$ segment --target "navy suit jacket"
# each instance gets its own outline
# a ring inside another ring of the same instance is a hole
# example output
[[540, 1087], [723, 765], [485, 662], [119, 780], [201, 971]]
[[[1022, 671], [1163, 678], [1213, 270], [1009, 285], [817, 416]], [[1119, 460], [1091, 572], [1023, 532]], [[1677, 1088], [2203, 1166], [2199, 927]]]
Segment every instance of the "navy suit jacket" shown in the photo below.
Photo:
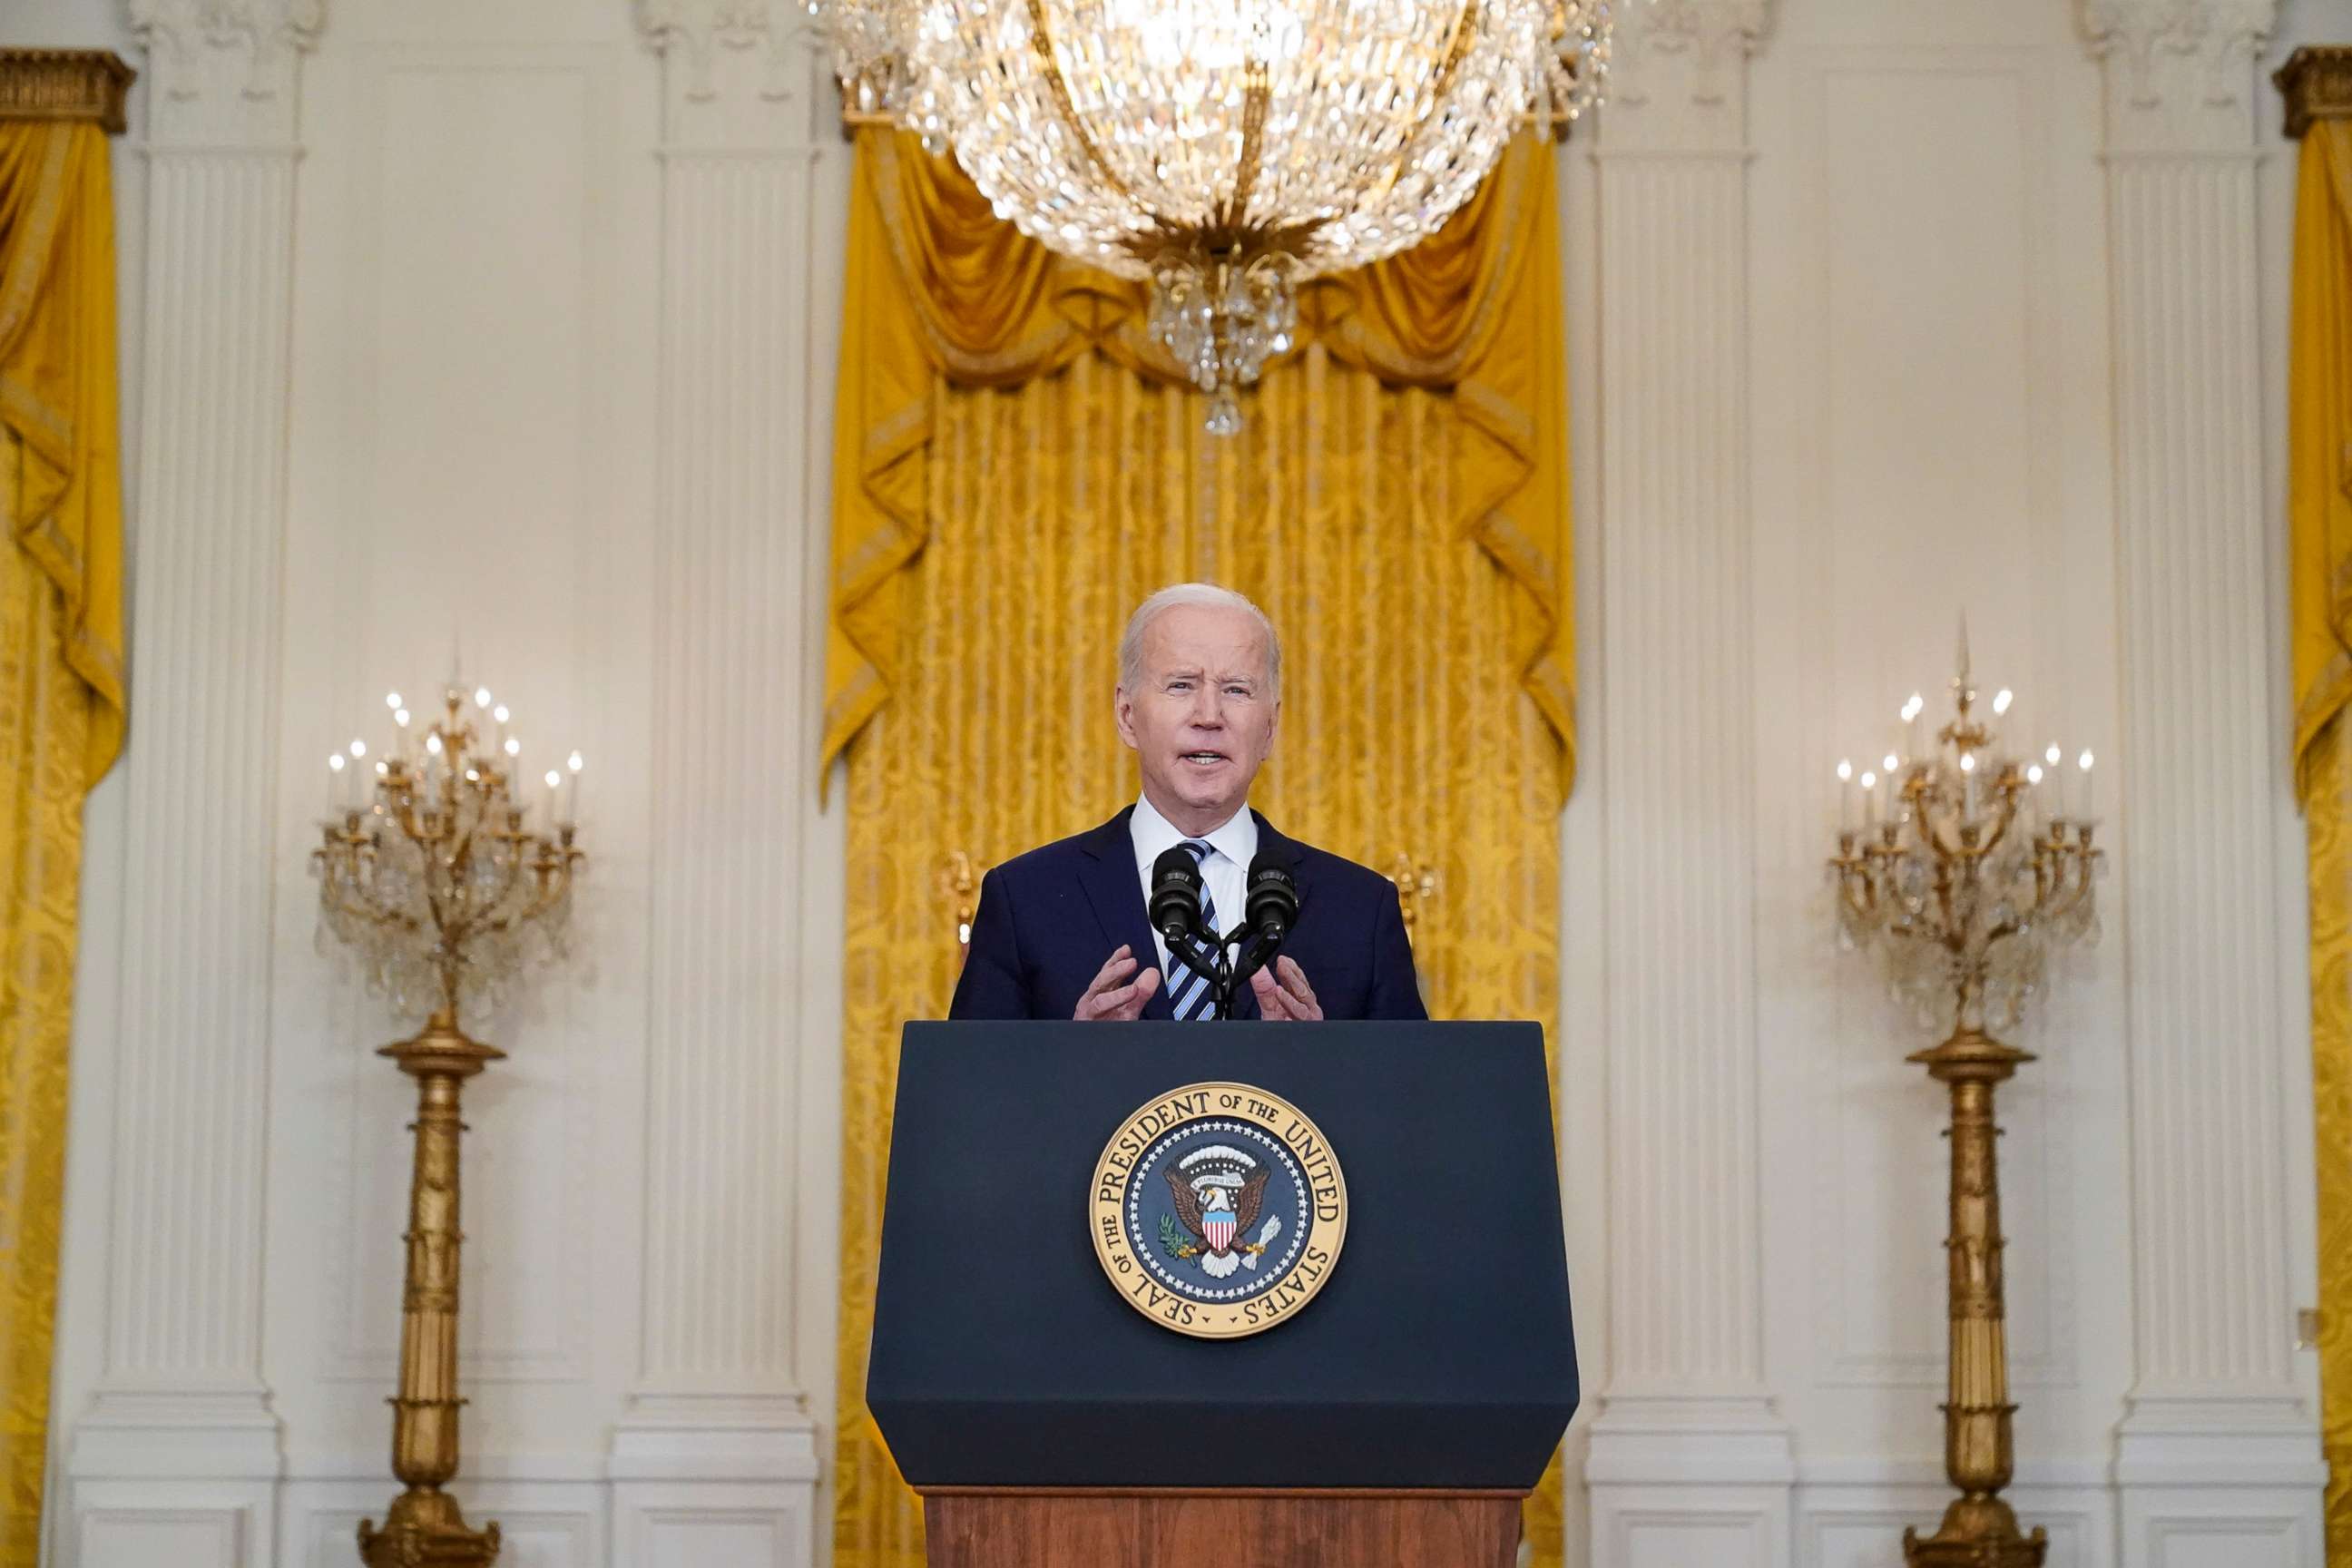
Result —
[[[1096, 829], [1042, 847], [992, 869], [983, 878], [963, 969], [950, 1009], [950, 1019], [1070, 1019], [1082, 994], [1115, 949], [1125, 943], [1144, 968], [1159, 966], [1129, 826], [1131, 805]], [[1376, 871], [1283, 837], [1255, 812], [1260, 853], [1286, 862], [1298, 889], [1299, 912], [1282, 951], [1299, 964], [1327, 1018], [1424, 1020], [1397, 889]], [[1141, 1016], [1166, 1021], [1173, 1017], [1164, 975]], [[1237, 1020], [1259, 1017], [1255, 993], [1244, 984], [1231, 1013]]]

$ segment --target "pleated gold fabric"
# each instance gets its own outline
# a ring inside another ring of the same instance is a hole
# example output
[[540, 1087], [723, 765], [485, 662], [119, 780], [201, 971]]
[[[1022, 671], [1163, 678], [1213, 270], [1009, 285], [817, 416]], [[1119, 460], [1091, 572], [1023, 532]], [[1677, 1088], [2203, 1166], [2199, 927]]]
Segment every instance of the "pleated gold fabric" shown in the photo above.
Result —
[[[1309, 291], [1304, 344], [1245, 398], [1246, 429], [1227, 440], [1202, 432], [1203, 403], [1148, 351], [1132, 289], [1058, 261], [994, 220], [959, 174], [872, 131], [860, 144], [835, 454], [835, 600], [827, 747], [848, 752], [842, 1310], [835, 1557], [841, 1568], [919, 1568], [920, 1516], [861, 1403], [900, 1025], [944, 1014], [959, 961], [948, 865], [960, 853], [980, 867], [1102, 821], [1139, 787], [1111, 721], [1118, 635], [1134, 603], [1171, 581], [1213, 579], [1251, 595], [1285, 637], [1284, 707], [1275, 749], [1252, 798], [1284, 831], [1386, 870], [1412, 860], [1437, 877], [1416, 929], [1416, 955], [1433, 1016], [1556, 1019], [1559, 814], [1573, 768], [1565, 406], [1550, 146], [1528, 141], [1428, 250]], [[1560, 1481], [1556, 1465], [1528, 1513], [1538, 1563], [1560, 1561]]]
[[117, 754], [124, 724], [121, 548], [117, 442], [112, 214], [107, 137], [95, 123], [0, 123], [0, 499], [10, 542], [0, 550], [0, 1568], [37, 1563], [55, 1307], [83, 797]]
[[2309, 883], [2323, 1439], [2331, 1471], [2326, 1514], [2330, 1568], [2352, 1568], [2352, 793], [2344, 734], [2344, 712], [2352, 694], [2352, 121], [2321, 119], [2305, 132], [2301, 150], [2292, 302], [2289, 488], [2293, 658], [2296, 697], [2296, 779], [2306, 818]]
[[[1146, 333], [1141, 286], [1084, 268], [1045, 250], [1001, 222], [954, 164], [926, 156], [908, 134], [868, 127], [859, 132], [835, 418], [834, 584], [823, 759], [828, 765], [890, 697], [912, 563], [934, 528], [927, 479], [947, 387], [1023, 387], [1092, 352], [1150, 381], [1172, 384], [1182, 379]], [[1462, 529], [1511, 579], [1512, 652], [1526, 688], [1555, 736], [1561, 794], [1573, 775], [1573, 641], [1570, 598], [1564, 404], [1551, 144], [1529, 135], [1511, 147], [1480, 192], [1424, 245], [1368, 269], [1308, 285], [1301, 300], [1301, 345], [1320, 345], [1329, 359], [1395, 384], [1446, 391], [1444, 419], [1460, 428], [1447, 451]]]

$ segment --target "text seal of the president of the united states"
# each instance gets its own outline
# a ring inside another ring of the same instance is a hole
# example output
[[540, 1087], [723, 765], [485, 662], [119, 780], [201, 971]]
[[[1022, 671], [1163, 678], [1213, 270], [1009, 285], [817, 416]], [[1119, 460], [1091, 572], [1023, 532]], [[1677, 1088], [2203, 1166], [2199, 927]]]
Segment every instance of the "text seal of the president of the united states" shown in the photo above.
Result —
[[1173, 1331], [1201, 1338], [1231, 1338], [1255, 1334], [1285, 1321], [1318, 1294], [1337, 1262], [1348, 1222], [1348, 1201], [1339, 1163], [1318, 1127], [1297, 1107], [1265, 1089], [1240, 1083], [1205, 1082], [1177, 1089], [1137, 1110], [1112, 1136], [1096, 1167], [1087, 1215], [1095, 1248], [1108, 1279], [1131, 1306]]

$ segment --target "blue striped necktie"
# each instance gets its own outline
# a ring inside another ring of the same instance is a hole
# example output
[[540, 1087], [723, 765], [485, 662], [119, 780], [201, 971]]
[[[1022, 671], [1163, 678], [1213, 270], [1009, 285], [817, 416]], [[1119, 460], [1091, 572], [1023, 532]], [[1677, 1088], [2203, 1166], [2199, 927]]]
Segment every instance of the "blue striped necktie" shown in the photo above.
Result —
[[[1213, 998], [1208, 975], [1196, 973], [1171, 947], [1169, 958], [1168, 991], [1172, 1003], [1173, 1016], [1178, 1021], [1210, 1021], [1213, 1019]], [[1218, 921], [1213, 900], [1204, 877], [1202, 889], [1202, 923], [1212, 934], [1213, 942]], [[1213, 847], [1204, 840], [1185, 840], [1183, 846], [1198, 862], [1204, 861]]]

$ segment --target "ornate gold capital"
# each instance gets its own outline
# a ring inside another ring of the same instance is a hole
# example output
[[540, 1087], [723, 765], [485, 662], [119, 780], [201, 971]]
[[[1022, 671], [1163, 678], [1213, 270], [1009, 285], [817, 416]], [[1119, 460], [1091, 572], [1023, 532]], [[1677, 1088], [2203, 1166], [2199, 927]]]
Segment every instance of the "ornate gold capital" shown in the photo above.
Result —
[[138, 73], [110, 51], [13, 47], [0, 49], [0, 121], [36, 120], [93, 121], [110, 134], [121, 134], [126, 130], [125, 107], [127, 89]]
[[2317, 120], [2352, 117], [2352, 46], [2306, 46], [2297, 48], [2272, 79], [2285, 100], [2284, 135], [2299, 141]]

